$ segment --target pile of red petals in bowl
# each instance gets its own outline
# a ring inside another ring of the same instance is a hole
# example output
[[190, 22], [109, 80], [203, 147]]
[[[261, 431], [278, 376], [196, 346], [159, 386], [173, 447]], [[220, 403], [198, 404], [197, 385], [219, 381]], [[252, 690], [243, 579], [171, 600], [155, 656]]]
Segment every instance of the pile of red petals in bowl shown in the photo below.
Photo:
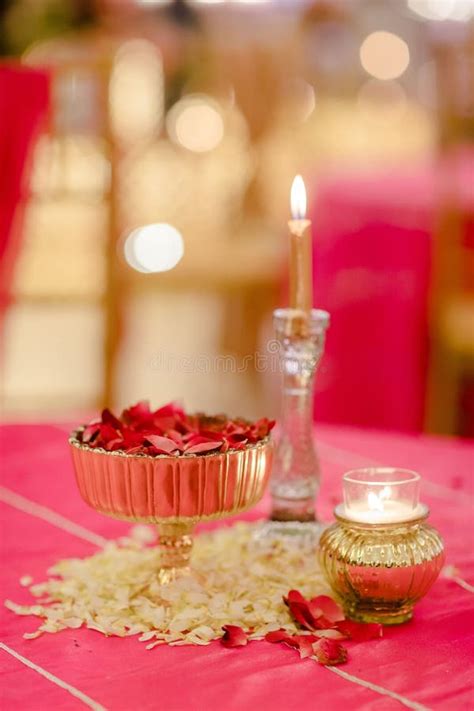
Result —
[[[266, 641], [273, 643], [282, 643], [299, 651], [301, 658], [311, 658], [324, 665], [335, 665], [347, 662], [347, 649], [340, 641], [347, 640], [361, 642], [382, 637], [383, 625], [373, 623], [365, 624], [352, 621], [345, 618], [342, 608], [331, 597], [320, 595], [308, 601], [298, 590], [291, 590], [283, 599], [293, 619], [301, 629], [301, 634], [291, 634], [284, 629], [268, 632], [265, 637]], [[227, 647], [245, 646], [248, 642], [247, 634], [239, 626], [227, 625], [223, 627], [224, 634], [220, 642]]]
[[79, 435], [82, 442], [93, 448], [102, 448], [107, 451], [122, 451], [128, 454], [165, 455], [169, 456], [190, 455], [199, 455], [243, 449], [266, 438], [275, 423], [265, 418], [251, 423], [240, 418], [230, 419], [223, 415], [209, 416], [201, 413], [189, 414], [172, 402], [154, 411], [151, 410], [148, 401], [142, 401], [127, 409], [117, 418], [109, 409], [103, 410], [101, 418], [88, 424]]

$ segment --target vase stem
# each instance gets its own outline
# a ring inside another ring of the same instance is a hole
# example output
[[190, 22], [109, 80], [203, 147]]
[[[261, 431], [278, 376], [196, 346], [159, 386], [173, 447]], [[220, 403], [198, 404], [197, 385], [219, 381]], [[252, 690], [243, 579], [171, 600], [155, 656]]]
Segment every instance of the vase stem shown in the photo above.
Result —
[[281, 428], [271, 485], [272, 501], [272, 521], [308, 523], [316, 521], [315, 500], [319, 487], [319, 462], [314, 444], [313, 419], [314, 376], [324, 348], [325, 334], [330, 316], [326, 311], [314, 310], [308, 313], [290, 309], [278, 309], [274, 314], [275, 331], [280, 347], [280, 363], [283, 381], [282, 385]]
[[169, 523], [168, 522], [158, 524], [160, 560], [160, 569], [158, 575], [160, 584], [167, 584], [177, 578], [189, 574], [190, 570], [190, 560], [193, 544], [193, 532], [194, 524], [181, 522], [177, 523]]

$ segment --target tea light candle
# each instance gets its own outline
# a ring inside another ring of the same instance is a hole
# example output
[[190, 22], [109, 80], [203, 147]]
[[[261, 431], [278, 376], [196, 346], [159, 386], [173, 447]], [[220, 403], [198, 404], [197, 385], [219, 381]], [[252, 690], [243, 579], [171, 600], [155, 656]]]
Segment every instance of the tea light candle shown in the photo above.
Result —
[[442, 539], [436, 530], [427, 523], [428, 508], [419, 502], [420, 477], [416, 472], [393, 468], [366, 468], [347, 472], [343, 477], [344, 502], [335, 508], [336, 522], [324, 531], [319, 541], [319, 554], [321, 565], [333, 590], [342, 601], [346, 615], [352, 619], [368, 623], [399, 624], [412, 618], [414, 605], [426, 594], [436, 579], [444, 563], [444, 548]]
[[343, 477], [343, 485], [344, 503], [335, 511], [348, 520], [361, 523], [374, 524], [387, 524], [410, 521], [419, 517], [424, 514], [426, 507], [419, 503], [420, 476], [415, 472], [408, 470], [392, 468], [380, 468], [376, 467], [349, 471]]

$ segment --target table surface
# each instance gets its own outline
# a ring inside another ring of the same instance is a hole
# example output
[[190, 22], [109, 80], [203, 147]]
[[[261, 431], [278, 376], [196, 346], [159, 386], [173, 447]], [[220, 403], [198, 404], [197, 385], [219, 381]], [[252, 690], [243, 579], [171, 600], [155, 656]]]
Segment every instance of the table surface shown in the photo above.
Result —
[[[152, 709], [163, 711], [245, 711], [270, 708], [274, 711], [350, 709], [384, 711], [400, 708], [458, 710], [474, 708], [472, 669], [474, 578], [472, 507], [474, 446], [464, 441], [402, 436], [349, 428], [322, 426], [316, 427], [323, 472], [319, 511], [321, 518], [330, 521], [333, 505], [339, 500], [343, 470], [376, 463], [417, 469], [423, 477], [422, 496], [431, 509], [431, 522], [441, 531], [446, 543], [447, 563], [459, 569], [458, 578], [440, 577], [427, 597], [417, 606], [414, 620], [403, 626], [386, 629], [383, 639], [350, 646], [349, 663], [335, 668], [323, 667], [310, 660], [300, 661], [297, 655], [283, 646], [254, 642], [242, 649], [226, 649], [216, 642], [207, 647], [158, 647], [149, 652], [133, 638], [106, 638], [90, 629], [72, 630], [25, 641], [21, 635], [36, 628], [36, 619], [16, 616], [3, 608], [0, 653], [4, 711], [91, 708], [129, 711]], [[0, 489], [0, 506], [2, 510], [2, 596], [24, 604], [32, 599], [18, 581], [22, 575], [29, 574], [37, 581], [44, 580], [47, 568], [60, 558], [90, 556], [104, 540], [122, 535], [128, 525], [96, 514], [83, 503], [76, 489], [66, 439], [67, 425], [5, 425], [0, 428], [0, 450], [2, 454], [2, 485]], [[260, 518], [268, 508], [267, 499], [246, 518]]]

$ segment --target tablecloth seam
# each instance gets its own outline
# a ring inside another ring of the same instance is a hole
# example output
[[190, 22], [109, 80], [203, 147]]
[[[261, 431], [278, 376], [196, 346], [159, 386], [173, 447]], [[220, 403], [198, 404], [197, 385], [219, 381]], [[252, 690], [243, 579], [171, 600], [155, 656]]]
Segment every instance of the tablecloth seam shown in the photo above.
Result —
[[87, 529], [53, 510], [29, 499], [5, 487], [0, 486], [0, 501], [9, 505], [23, 512], [45, 521], [73, 535], [97, 546], [102, 547], [109, 543], [108, 539]]
[[0, 642], [0, 648], [26, 666], [69, 693], [94, 711], [107, 711], [106, 707], [97, 702], [75, 687], [69, 684], [42, 667], [38, 665], [31, 660], [23, 656], [2, 642]]
[[355, 676], [345, 671], [333, 666], [326, 666], [327, 669], [337, 674], [348, 681], [358, 684], [381, 695], [390, 697], [414, 711], [430, 711], [429, 708], [417, 702], [415, 702], [395, 692], [368, 681]]

